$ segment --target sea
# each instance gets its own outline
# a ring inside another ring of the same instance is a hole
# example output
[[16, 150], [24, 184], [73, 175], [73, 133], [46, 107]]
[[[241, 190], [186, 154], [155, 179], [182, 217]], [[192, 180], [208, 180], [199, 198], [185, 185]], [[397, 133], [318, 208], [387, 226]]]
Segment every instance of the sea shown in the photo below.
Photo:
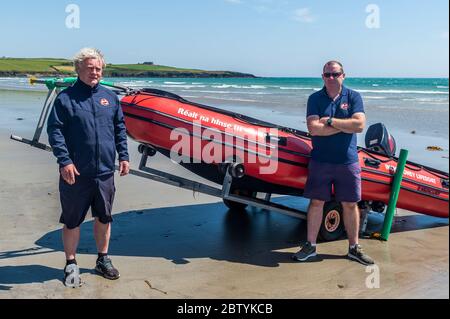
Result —
[[[383, 123], [397, 142], [397, 156], [401, 148], [409, 150], [409, 160], [440, 169], [448, 172], [449, 144], [449, 78], [346, 78], [344, 85], [361, 93], [364, 103], [367, 120], [366, 128], [375, 123]], [[213, 106], [240, 113], [277, 124], [306, 131], [306, 106], [308, 97], [323, 87], [322, 78], [106, 78], [106, 80], [134, 88], [152, 88], [172, 92], [188, 100]], [[46, 89], [44, 85], [30, 85], [27, 78], [0, 78], [0, 130], [26, 130], [35, 126], [45, 97]], [[358, 135], [358, 145], [364, 146], [364, 132]]]

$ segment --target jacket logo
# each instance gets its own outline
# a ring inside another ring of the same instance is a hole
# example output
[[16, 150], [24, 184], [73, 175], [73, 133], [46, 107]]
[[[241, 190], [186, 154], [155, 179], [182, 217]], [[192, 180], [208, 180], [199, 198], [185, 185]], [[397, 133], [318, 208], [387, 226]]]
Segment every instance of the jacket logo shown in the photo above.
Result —
[[103, 97], [100, 101], [100, 104], [103, 106], [109, 106], [110, 104], [108, 100], [104, 98]]
[[349, 106], [348, 103], [342, 103], [340, 106], [341, 109], [343, 110], [347, 110]]

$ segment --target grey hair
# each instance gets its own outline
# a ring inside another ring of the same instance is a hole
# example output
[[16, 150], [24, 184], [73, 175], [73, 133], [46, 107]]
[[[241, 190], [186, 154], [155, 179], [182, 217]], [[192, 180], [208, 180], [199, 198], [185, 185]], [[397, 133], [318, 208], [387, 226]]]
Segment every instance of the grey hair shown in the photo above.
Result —
[[73, 61], [75, 69], [78, 73], [79, 67], [83, 62], [84, 60], [93, 58], [94, 59], [98, 59], [102, 62], [103, 68], [106, 66], [103, 54], [102, 53], [99, 49], [93, 48], [83, 48], [75, 55]]

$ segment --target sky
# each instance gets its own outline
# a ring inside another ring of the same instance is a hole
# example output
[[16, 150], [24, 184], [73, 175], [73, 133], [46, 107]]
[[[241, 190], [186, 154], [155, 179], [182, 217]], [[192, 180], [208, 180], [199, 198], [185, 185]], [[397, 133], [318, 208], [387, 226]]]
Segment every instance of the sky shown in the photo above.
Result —
[[51, 57], [72, 58], [81, 47], [97, 47], [104, 53], [108, 63], [136, 63], [149, 61], [162, 65], [210, 70], [225, 70], [251, 73], [258, 76], [279, 77], [313, 77], [320, 76], [322, 65], [329, 60], [338, 60], [343, 63], [348, 77], [449, 77], [449, 0], [347, 0], [343, 1], [315, 0], [131, 0], [124, 1], [50, 0], [33, 1], [24, 0], [2, 1], [0, 13], [0, 56], [17, 57]]

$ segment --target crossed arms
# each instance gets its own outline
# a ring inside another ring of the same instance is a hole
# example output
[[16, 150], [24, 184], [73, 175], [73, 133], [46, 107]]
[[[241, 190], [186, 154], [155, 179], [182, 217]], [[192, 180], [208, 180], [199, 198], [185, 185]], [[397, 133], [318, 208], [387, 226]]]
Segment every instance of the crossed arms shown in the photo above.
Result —
[[361, 133], [365, 126], [366, 119], [365, 114], [361, 112], [356, 112], [358, 113], [354, 113], [352, 117], [348, 119], [343, 119], [333, 118], [332, 122], [332, 126], [327, 126], [327, 121], [330, 117], [324, 117], [320, 118], [316, 115], [312, 115], [307, 118], [307, 125], [309, 133], [313, 136], [329, 136], [334, 135], [341, 132], [352, 134], [353, 133]]

